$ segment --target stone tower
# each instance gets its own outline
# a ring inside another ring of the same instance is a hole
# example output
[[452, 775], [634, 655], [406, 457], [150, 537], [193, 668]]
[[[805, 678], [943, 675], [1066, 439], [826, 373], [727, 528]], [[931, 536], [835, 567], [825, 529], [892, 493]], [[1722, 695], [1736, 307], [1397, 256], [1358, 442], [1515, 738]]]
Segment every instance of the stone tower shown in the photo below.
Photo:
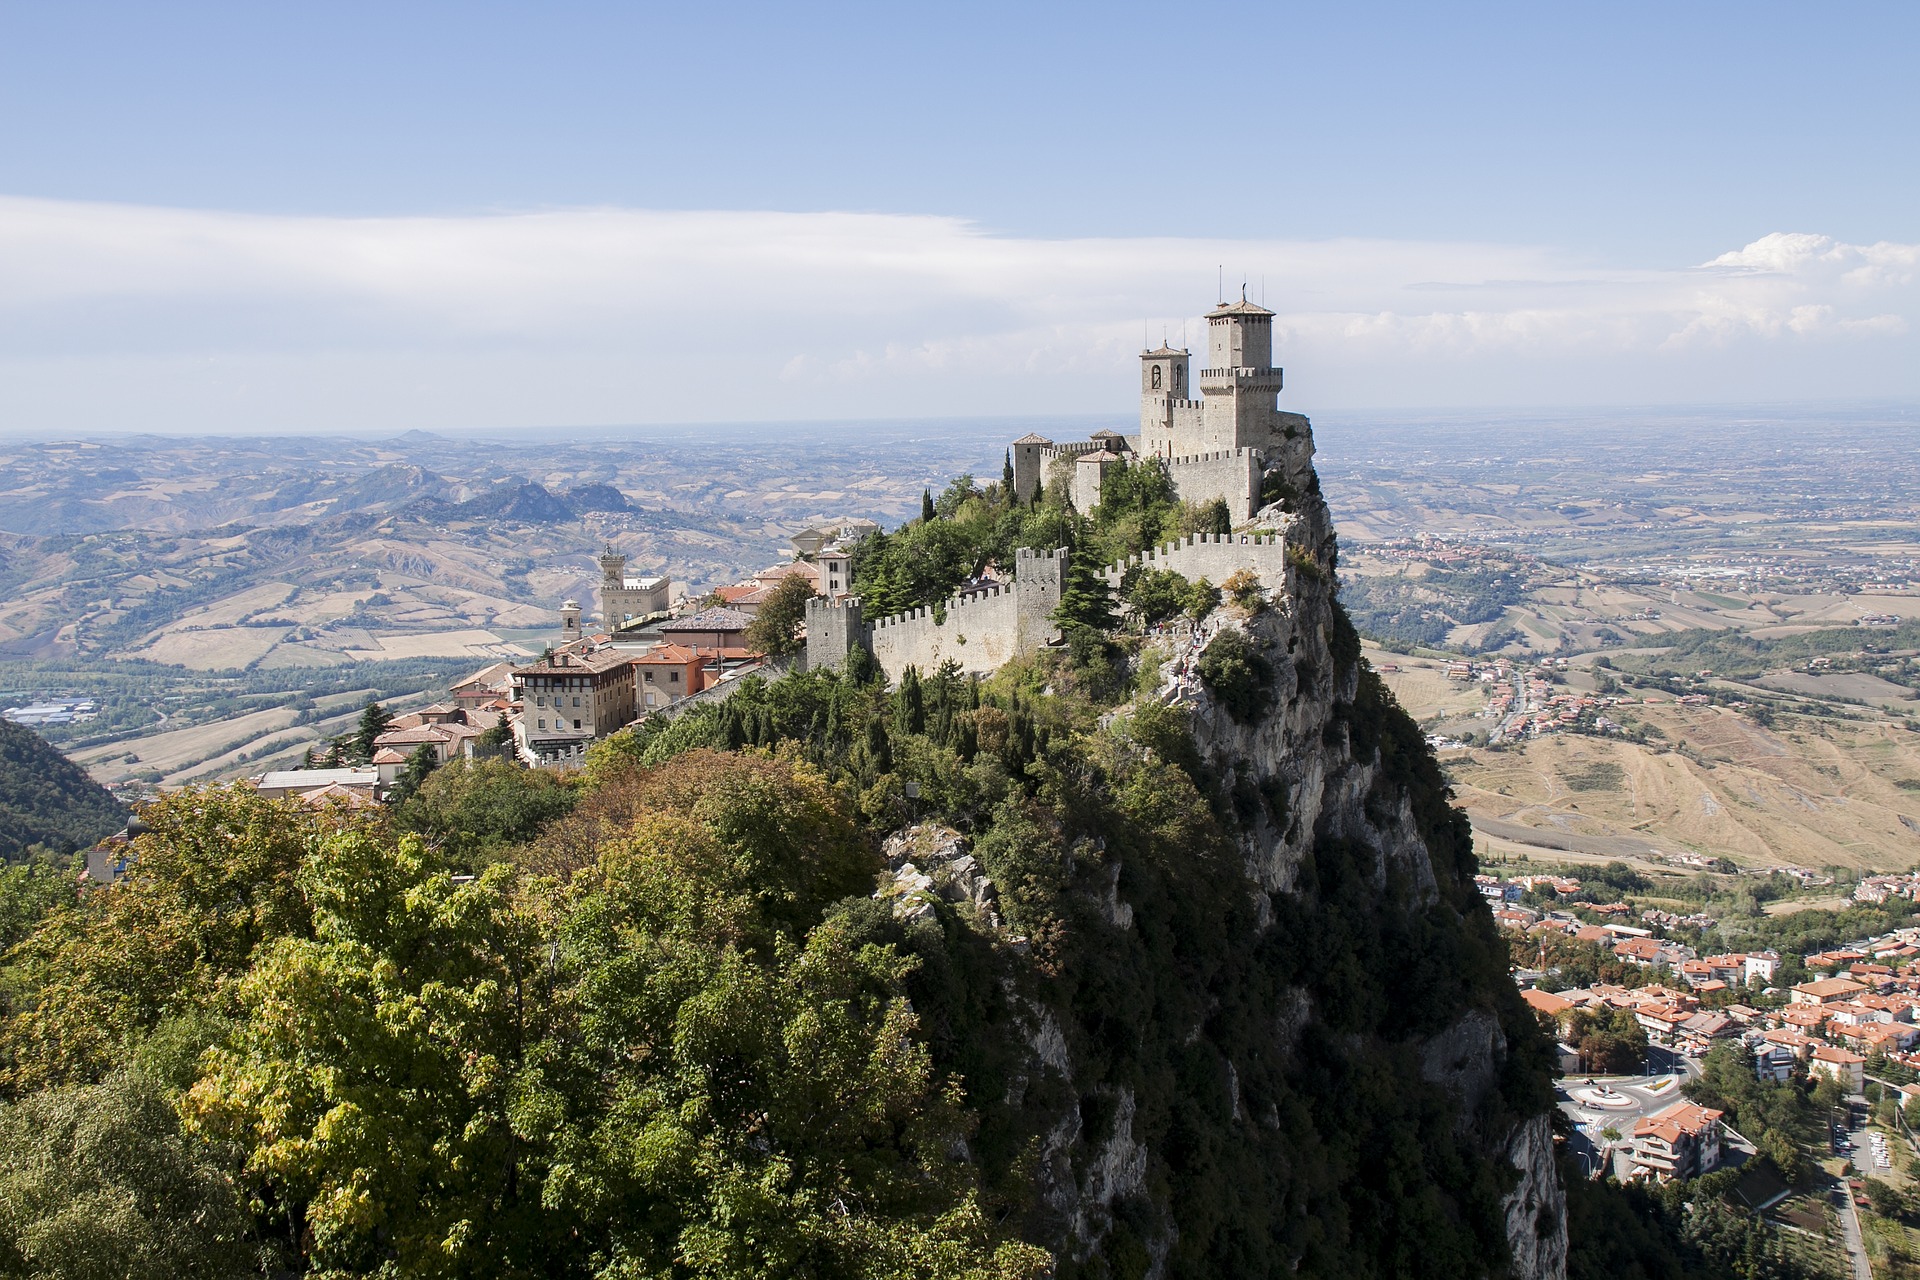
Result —
[[1194, 418], [1189, 363], [1191, 353], [1185, 349], [1176, 349], [1163, 342], [1162, 348], [1143, 350], [1141, 357], [1141, 396], [1140, 449], [1143, 453], [1168, 456], [1193, 450], [1181, 448], [1186, 443], [1178, 439], [1183, 419]]
[[1044, 485], [1044, 451], [1053, 445], [1052, 441], [1036, 433], [1030, 433], [1012, 442], [1010, 447], [1014, 471], [1014, 494], [1020, 502], [1032, 502]]
[[613, 549], [608, 543], [598, 561], [603, 573], [603, 592], [607, 590], [619, 591], [624, 588], [624, 572], [626, 557]]
[[1242, 447], [1265, 448], [1274, 433], [1278, 394], [1282, 388], [1282, 370], [1272, 365], [1272, 312], [1245, 299], [1222, 304], [1206, 314], [1208, 326], [1208, 358], [1198, 377], [1204, 396], [1204, 451], [1223, 451]]
[[577, 601], [570, 599], [563, 602], [560, 612], [562, 628], [562, 645], [569, 645], [580, 640], [582, 635], [581, 622], [581, 607]]
[[843, 596], [837, 599], [815, 596], [805, 601], [805, 619], [807, 632], [806, 661], [808, 670], [835, 670], [843, 668], [850, 650], [857, 645], [864, 648], [869, 644], [860, 599], [856, 596]]

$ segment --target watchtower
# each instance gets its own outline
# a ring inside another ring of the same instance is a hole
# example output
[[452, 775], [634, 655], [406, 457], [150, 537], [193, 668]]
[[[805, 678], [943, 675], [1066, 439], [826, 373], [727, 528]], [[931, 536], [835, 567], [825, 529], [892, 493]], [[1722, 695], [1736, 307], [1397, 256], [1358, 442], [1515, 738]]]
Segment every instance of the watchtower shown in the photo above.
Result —
[[1208, 325], [1208, 360], [1198, 377], [1205, 397], [1205, 448], [1210, 451], [1266, 446], [1283, 381], [1282, 370], [1272, 365], [1272, 311], [1246, 300], [1244, 295], [1238, 302], [1221, 304], [1205, 315]]
[[1030, 433], [1014, 441], [1010, 446], [1014, 471], [1014, 495], [1018, 501], [1030, 503], [1036, 498], [1043, 484], [1044, 451], [1052, 447], [1052, 441], [1036, 433]]
[[624, 588], [625, 582], [624, 569], [627, 558], [613, 549], [608, 543], [598, 561], [603, 573], [603, 589], [620, 590]]
[[562, 631], [562, 645], [570, 645], [580, 640], [582, 635], [581, 624], [581, 607], [577, 601], [570, 599], [563, 602], [560, 612]]

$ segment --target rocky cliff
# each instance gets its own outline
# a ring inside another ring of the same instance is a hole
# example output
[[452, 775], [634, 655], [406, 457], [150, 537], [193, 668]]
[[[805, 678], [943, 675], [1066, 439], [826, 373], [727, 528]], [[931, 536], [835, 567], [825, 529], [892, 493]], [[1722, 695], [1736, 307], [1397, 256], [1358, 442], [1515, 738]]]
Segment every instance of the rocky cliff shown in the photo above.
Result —
[[[1120, 748], [1052, 786], [1055, 823], [996, 820], [973, 857], [957, 838], [918, 834], [888, 850], [898, 877], [889, 889], [979, 905], [1039, 864], [1058, 865], [1057, 939], [1022, 940], [1031, 961], [1002, 982], [1001, 1008], [979, 1016], [1017, 1033], [1014, 1050], [999, 1060], [978, 1044], [956, 1051], [984, 1116], [981, 1143], [1013, 1149], [1022, 1135], [1038, 1193], [1026, 1234], [1056, 1249], [1063, 1275], [1565, 1276], [1566, 1205], [1553, 1160], [1543, 1045], [1506, 972], [1504, 949], [1473, 883], [1471, 837], [1418, 730], [1361, 660], [1358, 639], [1336, 603], [1337, 545], [1304, 445], [1291, 459], [1290, 498], [1265, 516], [1292, 546], [1290, 582], [1253, 611], [1221, 610], [1162, 665], [1160, 687], [1114, 719]], [[1153, 793], [1170, 761], [1215, 799], [1219, 849], [1205, 832], [1158, 827]], [[1234, 651], [1232, 671], [1205, 676], [1209, 645]]]

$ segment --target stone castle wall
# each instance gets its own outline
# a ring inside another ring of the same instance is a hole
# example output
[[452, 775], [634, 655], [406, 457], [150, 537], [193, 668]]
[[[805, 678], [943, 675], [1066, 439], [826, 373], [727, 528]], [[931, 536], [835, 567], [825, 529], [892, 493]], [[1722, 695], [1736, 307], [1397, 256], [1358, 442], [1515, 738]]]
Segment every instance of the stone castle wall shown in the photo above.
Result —
[[1133, 566], [1177, 572], [1190, 580], [1206, 579], [1217, 586], [1239, 569], [1254, 572], [1271, 596], [1293, 590], [1293, 569], [1288, 559], [1285, 533], [1249, 533], [1217, 535], [1192, 535], [1101, 570], [1101, 576], [1117, 590], [1127, 570]]
[[1060, 631], [1050, 618], [1061, 599], [1068, 552], [1063, 548], [1043, 555], [1023, 548], [1016, 555], [1014, 582], [946, 601], [939, 609], [925, 607], [866, 623], [858, 596], [831, 601], [816, 597], [807, 604], [807, 661], [809, 669], [838, 669], [855, 644], [868, 649], [890, 680], [897, 680], [909, 665], [928, 672], [951, 659], [967, 672], [986, 673], [1058, 639]]
[[1259, 506], [1259, 492], [1264, 465], [1259, 452], [1251, 448], [1243, 447], [1217, 452], [1167, 458], [1169, 473], [1181, 500], [1202, 504], [1218, 498], [1226, 501], [1233, 521], [1238, 524], [1252, 519]]
[[958, 663], [964, 671], [986, 674], [1019, 655], [1020, 624], [1017, 598], [1011, 585], [948, 601], [938, 622], [929, 606], [874, 622], [868, 641], [874, 658], [891, 679], [895, 679], [910, 665], [928, 673], [949, 659]]

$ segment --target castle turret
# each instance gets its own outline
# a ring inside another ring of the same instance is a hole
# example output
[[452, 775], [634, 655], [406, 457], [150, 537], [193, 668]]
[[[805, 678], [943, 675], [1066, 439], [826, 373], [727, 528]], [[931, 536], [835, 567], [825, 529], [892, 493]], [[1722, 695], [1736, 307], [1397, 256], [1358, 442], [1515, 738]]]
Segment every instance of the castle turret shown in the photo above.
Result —
[[562, 645], [571, 644], [581, 639], [581, 607], [577, 601], [568, 598], [561, 606], [560, 613], [562, 628]]
[[608, 543], [598, 561], [603, 573], [603, 587], [618, 590], [624, 588], [624, 568], [627, 558], [613, 549]]
[[1200, 371], [1199, 384], [1205, 396], [1204, 437], [1199, 443], [1207, 451], [1268, 446], [1277, 409], [1277, 396], [1282, 388], [1282, 370], [1272, 365], [1272, 311], [1246, 300], [1244, 296], [1237, 302], [1222, 304], [1206, 314], [1209, 329], [1207, 366]]
[[1052, 447], [1052, 441], [1036, 433], [1030, 433], [1012, 442], [1010, 448], [1014, 471], [1014, 495], [1020, 502], [1033, 502], [1045, 482], [1042, 473], [1045, 450]]
[[1176, 349], [1163, 342], [1162, 348], [1143, 350], [1141, 357], [1141, 449], [1144, 453], [1166, 455], [1173, 450], [1179, 406], [1191, 400], [1190, 352], [1184, 348]]

